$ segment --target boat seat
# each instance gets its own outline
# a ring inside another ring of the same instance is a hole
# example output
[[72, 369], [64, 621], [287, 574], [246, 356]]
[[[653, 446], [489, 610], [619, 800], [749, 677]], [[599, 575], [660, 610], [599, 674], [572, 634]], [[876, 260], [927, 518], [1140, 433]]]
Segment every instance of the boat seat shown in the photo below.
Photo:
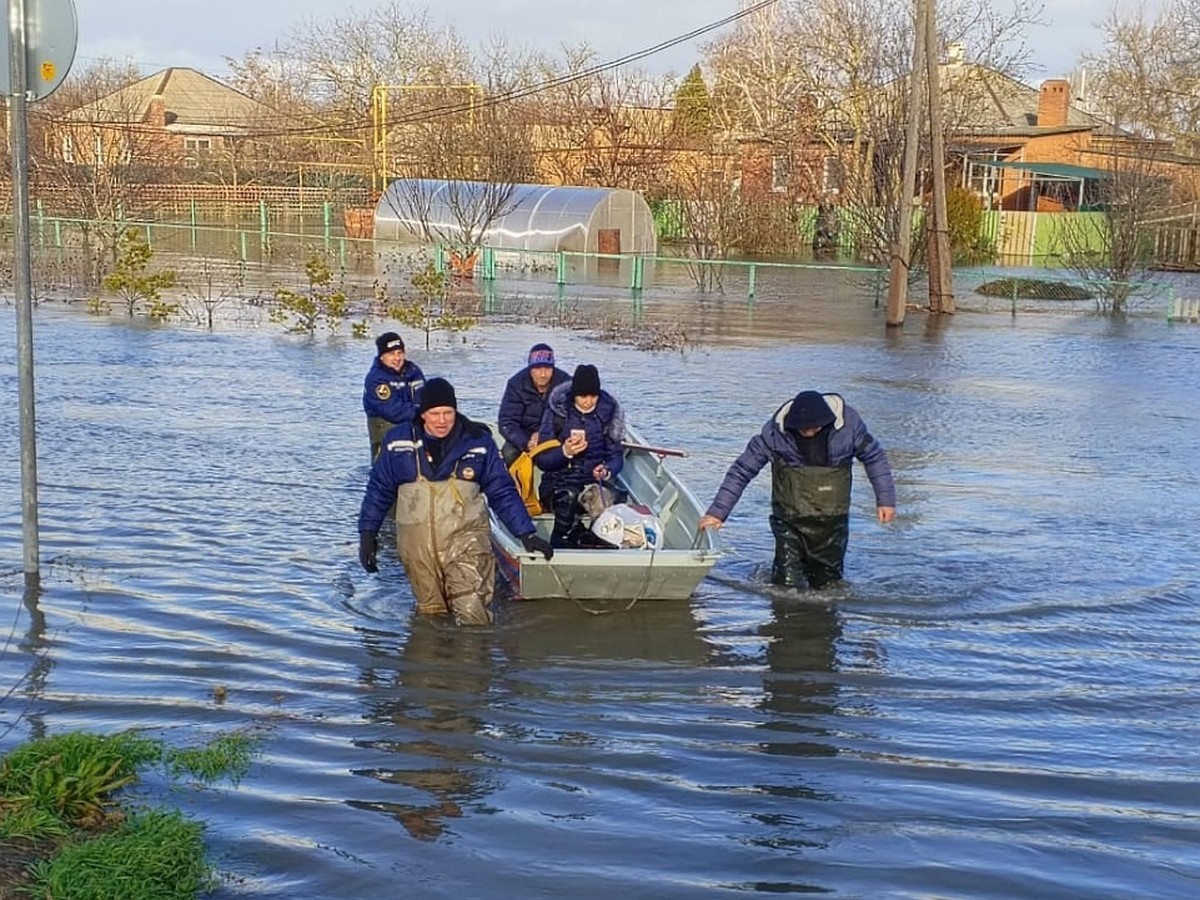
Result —
[[680, 498], [679, 489], [674, 485], [669, 483], [660, 490], [651, 503], [651, 510], [659, 519], [661, 524], [665, 530], [675, 506]]

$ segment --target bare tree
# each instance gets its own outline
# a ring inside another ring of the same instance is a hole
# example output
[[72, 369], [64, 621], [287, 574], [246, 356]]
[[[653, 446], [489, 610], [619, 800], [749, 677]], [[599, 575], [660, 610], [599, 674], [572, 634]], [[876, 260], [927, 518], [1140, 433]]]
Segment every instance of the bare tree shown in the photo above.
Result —
[[549, 179], [566, 184], [613, 187], [645, 191], [660, 183], [667, 166], [672, 128], [671, 101], [675, 85], [670, 77], [655, 79], [636, 69], [600, 69], [595, 51], [586, 44], [564, 47], [561, 64], [543, 63], [542, 80], [555, 86], [541, 91], [530, 101], [539, 150], [539, 160]]
[[1101, 27], [1105, 40], [1103, 49], [1082, 59], [1087, 77], [1084, 97], [1117, 122], [1146, 139], [1174, 142], [1176, 151], [1190, 155], [1200, 155], [1197, 136], [1200, 132], [1200, 0], [1165, 0], [1156, 7], [1112, 7]]
[[95, 286], [118, 257], [118, 246], [130, 218], [148, 218], [155, 207], [144, 187], [162, 177], [162, 166], [171, 161], [159, 130], [143, 125], [143, 112], [122, 89], [138, 79], [132, 64], [101, 60], [86, 68], [72, 72], [61, 89], [36, 108], [31, 130], [37, 137], [31, 143], [31, 168], [36, 184], [35, 191], [62, 214], [76, 218], [80, 224], [84, 250], [90, 262], [89, 282]]
[[533, 155], [527, 129], [505, 104], [494, 102], [474, 91], [467, 93], [449, 86], [444, 92], [422, 93], [425, 110], [411, 105], [400, 116], [401, 124], [391, 131], [395, 170], [400, 176], [384, 195], [394, 213], [427, 241], [449, 245], [468, 274], [491, 225], [511, 211], [519, 200], [516, 186], [533, 179]]
[[[712, 97], [716, 114], [730, 135], [761, 141], [791, 156], [790, 192], [799, 201], [837, 205], [842, 222], [857, 238], [856, 254], [864, 259], [884, 260], [895, 241], [901, 202], [901, 170], [913, 41], [913, 10], [908, 0], [816, 0], [815, 4], [786, 0], [741, 19], [735, 29], [707, 49], [707, 63], [717, 78]], [[1009, 75], [1019, 74], [1029, 53], [1023, 39], [1024, 27], [1039, 20], [1041, 6], [1034, 0], [1020, 0], [999, 8], [987, 0], [953, 0], [941, 4], [940, 38], [944, 45], [960, 44], [971, 49], [974, 65]], [[946, 114], [943, 131], [950, 134], [963, 125], [963, 117]], [[943, 85], [945, 97], [954, 97], [955, 85]], [[922, 146], [920, 157], [927, 171], [928, 147]]]
[[669, 187], [685, 237], [682, 242], [685, 254], [690, 261], [686, 269], [699, 291], [723, 290], [723, 266], [719, 263], [744, 243], [746, 215], [730, 160], [723, 159], [710, 148], [705, 149], [678, 155], [673, 166]]
[[1195, 199], [1195, 185], [1181, 174], [1195, 167], [1181, 165], [1185, 157], [1196, 153], [1195, 136], [1200, 120], [1200, 0], [1167, 0], [1154, 11], [1142, 6], [1130, 9], [1113, 8], [1104, 23], [1105, 43], [1103, 51], [1085, 58], [1085, 70], [1090, 73], [1086, 99], [1091, 109], [1111, 124], [1108, 135], [1093, 138], [1092, 162], [1106, 171], [1087, 201], [1099, 211], [1074, 223], [1059, 236], [1064, 261], [1098, 293], [1102, 311], [1123, 315], [1150, 279], [1154, 250], [1154, 228], [1148, 221], [1160, 218], [1173, 203]]

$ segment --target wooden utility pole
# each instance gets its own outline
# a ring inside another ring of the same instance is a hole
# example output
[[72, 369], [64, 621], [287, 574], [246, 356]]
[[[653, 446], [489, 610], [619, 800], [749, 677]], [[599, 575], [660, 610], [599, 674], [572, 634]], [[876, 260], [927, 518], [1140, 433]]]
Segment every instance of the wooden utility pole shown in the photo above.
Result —
[[914, 32], [913, 62], [909, 83], [909, 102], [905, 138], [905, 148], [899, 197], [899, 211], [896, 238], [892, 246], [889, 288], [886, 310], [887, 326], [900, 326], [904, 323], [908, 294], [908, 279], [911, 260], [912, 209], [915, 190], [919, 142], [919, 126], [922, 115], [926, 40], [923, 24], [928, 0], [916, 0], [916, 26]]
[[908, 295], [908, 279], [911, 262], [912, 210], [916, 189], [916, 177], [921, 119], [928, 115], [931, 153], [932, 199], [926, 222], [929, 234], [927, 260], [929, 276], [930, 312], [951, 314], [954, 310], [951, 282], [951, 264], [944, 167], [944, 140], [942, 132], [942, 100], [940, 88], [940, 55], [937, 44], [935, 0], [916, 0], [914, 23], [914, 47], [909, 89], [909, 116], [907, 120], [896, 239], [892, 247], [886, 321], [888, 326], [900, 326], [904, 322]]
[[932, 202], [932, 218], [929, 223], [927, 268], [928, 272], [930, 314], [951, 314], [955, 312], [952, 288], [951, 257], [946, 194], [942, 99], [940, 87], [940, 55], [937, 50], [936, 11], [936, 0], [926, 0], [925, 34], [931, 144]]

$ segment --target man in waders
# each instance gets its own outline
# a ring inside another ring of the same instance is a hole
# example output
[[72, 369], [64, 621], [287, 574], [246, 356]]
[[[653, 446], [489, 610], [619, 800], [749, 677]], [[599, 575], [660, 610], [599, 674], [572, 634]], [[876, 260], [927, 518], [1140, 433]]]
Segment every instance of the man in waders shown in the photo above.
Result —
[[420, 392], [424, 384], [424, 375], [416, 364], [407, 360], [404, 341], [396, 332], [386, 332], [376, 338], [377, 355], [364, 381], [363, 406], [367, 419], [372, 461], [377, 457], [383, 436], [394, 426], [412, 421], [420, 399]]
[[772, 473], [772, 494], [770, 526], [776, 542], [771, 581], [777, 585], [822, 587], [842, 578], [844, 558], [848, 542], [853, 458], [862, 461], [875, 494], [878, 522], [890, 523], [895, 517], [895, 488], [886, 452], [857, 413], [839, 394], [804, 391], [783, 405], [750, 442], [729, 469], [706, 514], [699, 520], [699, 527], [721, 528], [750, 481], [770, 462]]
[[445, 379], [433, 378], [424, 385], [416, 419], [391, 429], [384, 438], [361, 505], [358, 526], [360, 535], [359, 560], [366, 572], [377, 572], [378, 530], [394, 501], [398, 549], [421, 614], [452, 616], [457, 624], [486, 624], [492, 621], [490, 609], [495, 579], [495, 561], [490, 543], [489, 504], [510, 531], [519, 537], [526, 552], [542, 554], [548, 560], [554, 555], [549, 543], [539, 537], [488, 428], [457, 413], [455, 390]]

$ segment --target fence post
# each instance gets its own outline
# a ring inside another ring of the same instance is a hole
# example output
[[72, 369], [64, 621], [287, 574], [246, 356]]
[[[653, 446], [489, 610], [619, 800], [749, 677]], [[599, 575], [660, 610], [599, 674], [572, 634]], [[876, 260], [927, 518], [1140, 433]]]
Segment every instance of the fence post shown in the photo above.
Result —
[[61, 249], [63, 245], [62, 240], [61, 219], [56, 217], [54, 220], [55, 244], [57, 248]]
[[639, 255], [632, 258], [631, 290], [639, 292], [643, 289], [643, 269], [644, 261], [642, 256]]
[[327, 252], [330, 246], [331, 234], [331, 204], [328, 200], [323, 203], [323, 223], [324, 239]]
[[247, 239], [245, 231], [239, 231], [240, 247], [240, 255], [242, 263], [247, 261]]
[[748, 296], [751, 298], [755, 297], [756, 293], [756, 265], [752, 263], [749, 265], [748, 278]]
[[437, 244], [434, 248], [434, 256], [433, 263], [436, 274], [444, 275], [446, 270], [446, 264], [445, 253], [443, 245]]
[[42, 199], [38, 198], [36, 204], [36, 216], [38, 224], [39, 244], [44, 247], [45, 241], [45, 231], [44, 233], [45, 217], [44, 208]]
[[260, 233], [260, 242], [263, 249], [267, 248], [269, 242], [268, 231], [269, 216], [265, 199], [260, 199], [259, 203]]
[[483, 276], [485, 280], [494, 280], [496, 276], [495, 254], [493, 248], [489, 246], [485, 246], [482, 251], [483, 259]]
[[146, 223], [145, 227], [146, 241], [148, 249], [153, 249], [152, 228], [151, 223]]
[[567, 265], [565, 253], [561, 250], [557, 252], [556, 284], [563, 285], [566, 283], [566, 275]]
[[339, 239], [339, 265], [344, 268], [346, 264], [346, 239], [344, 236]]

